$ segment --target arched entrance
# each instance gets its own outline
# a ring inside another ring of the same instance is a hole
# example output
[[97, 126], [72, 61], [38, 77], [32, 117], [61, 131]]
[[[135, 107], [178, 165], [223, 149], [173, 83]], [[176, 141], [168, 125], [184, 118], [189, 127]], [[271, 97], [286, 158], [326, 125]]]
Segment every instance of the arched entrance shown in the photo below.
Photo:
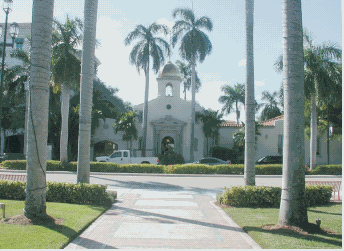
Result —
[[172, 137], [168, 136], [162, 139], [161, 146], [161, 153], [164, 154], [168, 152], [174, 152], [174, 147], [175, 149], [174, 143], [174, 139]]

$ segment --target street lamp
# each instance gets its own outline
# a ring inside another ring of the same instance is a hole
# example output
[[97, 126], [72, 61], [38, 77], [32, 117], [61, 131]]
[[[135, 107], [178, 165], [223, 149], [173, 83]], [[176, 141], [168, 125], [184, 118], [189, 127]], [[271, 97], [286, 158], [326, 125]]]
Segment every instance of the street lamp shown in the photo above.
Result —
[[[16, 36], [18, 35], [19, 29], [19, 25], [16, 23], [12, 23], [10, 26], [10, 30], [9, 34], [11, 35], [12, 39], [12, 43], [6, 43], [7, 33], [8, 14], [12, 9], [13, 4], [13, 0], [3, 0], [3, 6], [2, 4], [3, 9], [6, 14], [5, 24], [4, 31], [4, 37], [2, 51], [2, 57], [1, 72], [0, 93], [0, 139], [1, 137], [0, 146], [0, 154], [2, 154], [3, 145], [2, 144], [3, 141], [2, 136], [2, 129], [1, 125], [2, 119], [2, 100], [3, 100], [2, 96], [3, 92], [2, 90], [4, 77], [5, 53], [6, 46], [9, 46], [13, 48]], [[2, 27], [0, 27], [0, 37], [2, 34]]]

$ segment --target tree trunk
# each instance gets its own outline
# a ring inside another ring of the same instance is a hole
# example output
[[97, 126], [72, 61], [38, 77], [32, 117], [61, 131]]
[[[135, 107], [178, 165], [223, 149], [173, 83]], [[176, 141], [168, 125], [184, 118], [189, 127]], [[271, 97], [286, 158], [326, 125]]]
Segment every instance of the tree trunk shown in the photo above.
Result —
[[146, 69], [145, 72], [146, 81], [145, 86], [145, 98], [144, 102], [143, 121], [143, 130], [142, 147], [142, 157], [146, 157], [146, 153], [147, 135], [148, 117], [148, 105], [149, 87], [149, 61]]
[[240, 112], [238, 109], [238, 103], [236, 100], [236, 114], [237, 124], [239, 124]]
[[305, 226], [308, 222], [305, 192], [305, 179], [304, 128], [304, 76], [303, 53], [303, 38], [302, 19], [301, 0], [283, 0], [283, 45], [284, 93], [284, 133], [282, 190], [279, 217], [279, 224], [296, 226], [300, 227]]
[[63, 162], [67, 162], [68, 158], [68, 126], [69, 114], [70, 94], [70, 87], [65, 84], [61, 84], [61, 121], [62, 119], [61, 125], [60, 146], [60, 161]]
[[29, 78], [26, 83], [25, 81], [25, 90], [26, 100], [25, 115], [24, 134], [24, 147], [23, 151], [24, 155], [28, 155], [26, 154], [27, 150], [27, 136], [28, 128], [29, 112], [28, 113], [29, 105], [29, 100], [30, 96], [29, 91]]
[[255, 124], [255, 115], [254, 108], [255, 104], [254, 93], [254, 66], [253, 47], [253, 43], [254, 5], [254, 0], [246, 0], [246, 48], [247, 72], [245, 94], [245, 146], [244, 177], [245, 185], [255, 185]]
[[79, 128], [78, 154], [77, 173], [77, 183], [89, 183], [90, 179], [90, 151], [91, 129], [91, 120], [92, 104], [94, 71], [95, 46], [96, 38], [96, 30], [97, 14], [98, 0], [85, 0], [84, 13], [84, 26], [83, 49], [82, 57], [81, 76], [80, 99]]
[[315, 168], [316, 164], [316, 160], [317, 144], [317, 121], [316, 106], [315, 95], [313, 92], [311, 95], [311, 129], [310, 148], [310, 170], [312, 170]]
[[26, 195], [24, 211], [24, 215], [29, 219], [44, 217], [46, 216], [46, 166], [47, 148], [48, 126], [49, 94], [50, 70], [51, 57], [52, 27], [54, 0], [45, 0], [47, 1], [33, 0], [31, 36], [32, 41], [31, 46], [30, 96], [29, 113], [27, 147], [27, 174]]
[[192, 61], [192, 69], [191, 88], [192, 93], [191, 112], [191, 125], [190, 144], [190, 162], [194, 162], [194, 144], [195, 140], [194, 139], [194, 133], [195, 115], [195, 87], [196, 81], [195, 62], [195, 58], [193, 58]]

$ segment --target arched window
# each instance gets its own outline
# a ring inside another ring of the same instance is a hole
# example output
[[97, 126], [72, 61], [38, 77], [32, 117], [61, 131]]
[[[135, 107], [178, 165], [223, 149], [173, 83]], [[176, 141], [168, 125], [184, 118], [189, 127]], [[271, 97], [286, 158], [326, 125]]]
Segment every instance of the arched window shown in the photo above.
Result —
[[169, 83], [166, 85], [166, 96], [172, 96], [173, 90], [172, 85], [173, 84]]

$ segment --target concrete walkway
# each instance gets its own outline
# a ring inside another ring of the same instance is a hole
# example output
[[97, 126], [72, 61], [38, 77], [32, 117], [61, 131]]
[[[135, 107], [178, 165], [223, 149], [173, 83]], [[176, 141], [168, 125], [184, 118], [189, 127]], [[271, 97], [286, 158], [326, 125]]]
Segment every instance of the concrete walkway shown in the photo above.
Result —
[[211, 195], [187, 191], [166, 191], [130, 189], [120, 190], [117, 202], [78, 237], [65, 248], [68, 249], [100, 249], [107, 248], [111, 249], [120, 248], [162, 248], [185, 249], [212, 249], [216, 248], [239, 249], [260, 249], [257, 243], [234, 222], [218, 207], [214, 204], [215, 200], [215, 194]]

